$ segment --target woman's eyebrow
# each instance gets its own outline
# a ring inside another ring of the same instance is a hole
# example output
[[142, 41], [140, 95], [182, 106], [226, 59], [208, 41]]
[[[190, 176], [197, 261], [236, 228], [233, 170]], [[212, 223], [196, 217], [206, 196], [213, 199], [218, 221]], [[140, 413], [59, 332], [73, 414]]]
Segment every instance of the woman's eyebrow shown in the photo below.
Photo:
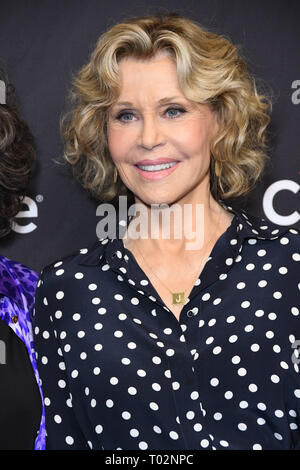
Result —
[[[172, 102], [175, 100], [181, 99], [185, 99], [184, 98], [179, 96], [176, 96], [172, 97], [165, 97], [158, 100], [159, 105]], [[123, 101], [125, 102], [117, 102], [116, 101], [115, 106], [127, 106], [134, 107], [134, 105], [133, 103], [128, 101]]]

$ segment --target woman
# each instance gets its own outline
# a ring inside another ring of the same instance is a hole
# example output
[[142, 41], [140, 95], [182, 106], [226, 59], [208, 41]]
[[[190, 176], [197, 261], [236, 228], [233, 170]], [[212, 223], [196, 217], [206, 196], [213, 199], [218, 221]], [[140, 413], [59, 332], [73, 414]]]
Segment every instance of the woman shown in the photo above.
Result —
[[[33, 336], [31, 323], [35, 289], [39, 274], [20, 263], [0, 255], [0, 385], [0, 400], [1, 404], [0, 421], [0, 450], [29, 450], [45, 448], [45, 427], [42, 394], [33, 345]], [[19, 115], [16, 106], [13, 87], [8, 82], [5, 73], [1, 71], [0, 76], [1, 89], [0, 112], [0, 237], [5, 237], [10, 234], [13, 217], [20, 211], [35, 161], [35, 152], [33, 138], [27, 125]]]
[[[64, 123], [67, 159], [81, 183], [99, 199], [108, 202], [120, 195], [133, 196], [140, 213], [145, 216], [138, 238], [138, 210], [133, 215], [124, 238], [105, 236], [95, 243], [44, 268], [36, 295], [35, 339], [46, 407], [47, 449], [292, 449], [300, 447], [299, 421], [300, 385], [298, 365], [292, 359], [292, 344], [299, 336], [299, 232], [292, 228], [280, 227], [226, 204], [223, 200], [247, 194], [261, 176], [267, 158], [265, 131], [270, 118], [268, 100], [258, 93], [236, 48], [226, 39], [177, 14], [135, 18], [114, 26], [101, 36], [88, 64], [82, 68], [74, 83], [75, 107]], [[170, 215], [175, 205], [184, 213], [187, 230], [182, 237], [173, 237], [184, 221], [171, 224], [169, 238], [163, 237], [163, 221], [157, 215], [162, 204], [162, 215]], [[203, 241], [186, 248], [191, 235], [201, 233]], [[204, 223], [197, 218], [198, 205], [204, 215]]]

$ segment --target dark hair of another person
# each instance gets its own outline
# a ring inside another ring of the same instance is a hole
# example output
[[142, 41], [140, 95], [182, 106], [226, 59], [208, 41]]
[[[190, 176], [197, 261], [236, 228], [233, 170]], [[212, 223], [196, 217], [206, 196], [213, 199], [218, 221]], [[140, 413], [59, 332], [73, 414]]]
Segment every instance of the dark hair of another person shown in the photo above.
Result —
[[34, 143], [34, 139], [27, 125], [20, 116], [17, 108], [14, 87], [10, 84], [4, 71], [0, 69], [0, 80], [4, 82], [6, 91], [6, 100], [5, 104], [0, 104], [0, 236], [1, 238], [7, 235], [11, 232], [11, 226], [13, 218], [21, 210], [22, 202], [25, 196], [35, 161], [36, 155]]

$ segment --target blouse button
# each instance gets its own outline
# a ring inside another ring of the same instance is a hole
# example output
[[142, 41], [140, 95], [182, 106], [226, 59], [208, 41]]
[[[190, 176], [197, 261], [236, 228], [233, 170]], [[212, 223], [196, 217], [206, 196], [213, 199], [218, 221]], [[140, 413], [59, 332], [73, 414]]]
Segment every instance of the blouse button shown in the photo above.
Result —
[[18, 321], [18, 316], [16, 315], [15, 314], [12, 318], [12, 322], [15, 323], [19, 322]]
[[193, 310], [188, 310], [186, 314], [188, 317], [192, 317], [196, 315], [195, 311], [194, 313]]

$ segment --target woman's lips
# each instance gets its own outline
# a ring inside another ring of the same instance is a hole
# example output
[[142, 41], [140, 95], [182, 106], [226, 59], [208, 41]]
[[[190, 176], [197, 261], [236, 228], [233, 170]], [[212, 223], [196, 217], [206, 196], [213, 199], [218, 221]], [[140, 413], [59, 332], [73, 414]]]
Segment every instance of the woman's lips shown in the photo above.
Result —
[[161, 170], [153, 171], [147, 171], [142, 169], [135, 165], [135, 167], [142, 177], [149, 180], [156, 180], [164, 178], [171, 174], [174, 170], [175, 171], [178, 166], [181, 162], [177, 162], [176, 164], [169, 168]]

